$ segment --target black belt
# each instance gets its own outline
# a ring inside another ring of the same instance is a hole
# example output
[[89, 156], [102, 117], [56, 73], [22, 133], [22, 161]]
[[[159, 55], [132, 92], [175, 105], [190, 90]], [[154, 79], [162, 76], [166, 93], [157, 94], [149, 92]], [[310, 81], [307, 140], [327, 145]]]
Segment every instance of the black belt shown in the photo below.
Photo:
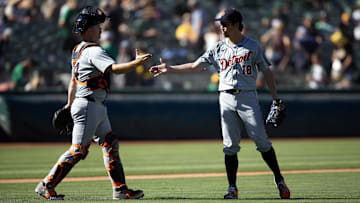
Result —
[[[96, 102], [95, 98], [94, 98], [89, 95], [90, 96], [83, 97], [89, 101], [94, 102]], [[102, 104], [104, 104], [105, 103], [103, 99], [102, 101], [98, 101]]]
[[223, 92], [235, 95], [240, 93], [242, 91], [238, 89], [232, 89], [228, 90], [224, 90], [219, 92]]

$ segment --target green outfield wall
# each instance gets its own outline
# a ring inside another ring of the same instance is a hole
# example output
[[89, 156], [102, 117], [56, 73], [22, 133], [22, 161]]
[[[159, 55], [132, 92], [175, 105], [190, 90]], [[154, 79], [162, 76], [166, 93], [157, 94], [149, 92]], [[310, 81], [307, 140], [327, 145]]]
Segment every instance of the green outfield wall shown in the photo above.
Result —
[[[196, 93], [182, 92], [171, 93], [153, 92], [115, 92], [107, 99], [106, 103], [113, 131], [121, 140], [182, 139], [206, 139], [221, 138], [218, 97], [218, 93], [194, 92]], [[281, 92], [280, 94], [287, 108], [286, 118], [282, 126], [278, 128], [266, 127], [270, 137], [311, 137], [360, 136], [360, 93], [346, 92], [315, 92], [299, 91], [297, 92]], [[66, 93], [8, 93], [0, 95], [0, 142], [29, 142], [70, 141], [71, 137], [63, 137], [56, 135], [56, 131], [51, 127], [51, 121], [54, 111], [64, 105], [66, 101]], [[258, 96], [264, 116], [268, 111], [271, 99], [268, 93], [262, 92]], [[247, 137], [245, 131], [243, 137]]]

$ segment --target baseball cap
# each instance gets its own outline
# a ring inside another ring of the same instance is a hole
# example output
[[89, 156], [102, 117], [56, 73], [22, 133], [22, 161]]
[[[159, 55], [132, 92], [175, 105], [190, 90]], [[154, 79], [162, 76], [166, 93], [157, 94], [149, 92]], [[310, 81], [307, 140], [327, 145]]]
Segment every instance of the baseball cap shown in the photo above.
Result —
[[242, 16], [241, 14], [237, 9], [233, 8], [229, 8], [224, 11], [223, 12], [220, 18], [215, 19], [215, 21], [226, 22], [240, 22], [241, 24], [242, 20]]

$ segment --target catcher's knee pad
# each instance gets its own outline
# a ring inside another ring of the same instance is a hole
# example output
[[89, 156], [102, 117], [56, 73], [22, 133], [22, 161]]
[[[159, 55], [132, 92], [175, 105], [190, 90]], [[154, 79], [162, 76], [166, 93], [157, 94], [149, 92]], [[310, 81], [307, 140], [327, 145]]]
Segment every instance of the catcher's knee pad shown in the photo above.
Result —
[[73, 144], [72, 145], [68, 151], [69, 152], [71, 153], [72, 157], [75, 162], [79, 161], [81, 159], [85, 159], [88, 153], [88, 148], [90, 147], [90, 143], [85, 146]]
[[125, 184], [125, 179], [122, 165], [120, 159], [118, 149], [118, 140], [115, 135], [109, 134], [104, 138], [104, 143], [102, 146], [103, 156], [104, 160], [104, 164], [108, 172], [114, 187], [117, 187], [123, 184]]

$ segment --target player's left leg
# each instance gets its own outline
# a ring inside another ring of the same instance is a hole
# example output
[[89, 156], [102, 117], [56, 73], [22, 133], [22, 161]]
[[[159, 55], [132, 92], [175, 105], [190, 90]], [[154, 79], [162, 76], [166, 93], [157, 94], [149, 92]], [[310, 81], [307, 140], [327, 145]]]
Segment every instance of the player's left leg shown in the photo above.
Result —
[[263, 158], [266, 163], [272, 171], [274, 175], [276, 184], [279, 190], [281, 198], [290, 198], [290, 192], [285, 183], [284, 184], [284, 179], [281, 174], [275, 152], [269, 139], [266, 133], [262, 115], [260, 107], [255, 95], [253, 95], [253, 98], [248, 100], [249, 102], [244, 104], [240, 107], [238, 112], [240, 116], [244, 123], [244, 125], [249, 136], [255, 143], [258, 151], [260, 151]]
[[281, 182], [279, 181], [283, 180], [283, 177], [280, 171], [277, 159], [274, 148], [272, 147], [266, 152], [261, 152], [262, 157], [263, 159], [272, 171], [274, 175], [275, 181], [277, 182]]
[[290, 197], [290, 191], [285, 183], [283, 176], [281, 174], [278, 163], [277, 158], [275, 152], [275, 151], [272, 146], [269, 151], [265, 152], [261, 152], [262, 157], [272, 171], [274, 175], [274, 180], [277, 187], [279, 191], [280, 197], [283, 199], [289, 199]]
[[108, 175], [112, 184], [113, 192], [113, 199], [138, 199], [144, 196], [143, 190], [132, 190], [127, 188], [123, 167], [120, 159], [119, 152], [118, 138], [112, 133], [110, 123], [106, 114], [105, 118], [100, 124], [95, 135], [95, 139], [102, 148], [103, 154], [104, 164], [108, 173]]

